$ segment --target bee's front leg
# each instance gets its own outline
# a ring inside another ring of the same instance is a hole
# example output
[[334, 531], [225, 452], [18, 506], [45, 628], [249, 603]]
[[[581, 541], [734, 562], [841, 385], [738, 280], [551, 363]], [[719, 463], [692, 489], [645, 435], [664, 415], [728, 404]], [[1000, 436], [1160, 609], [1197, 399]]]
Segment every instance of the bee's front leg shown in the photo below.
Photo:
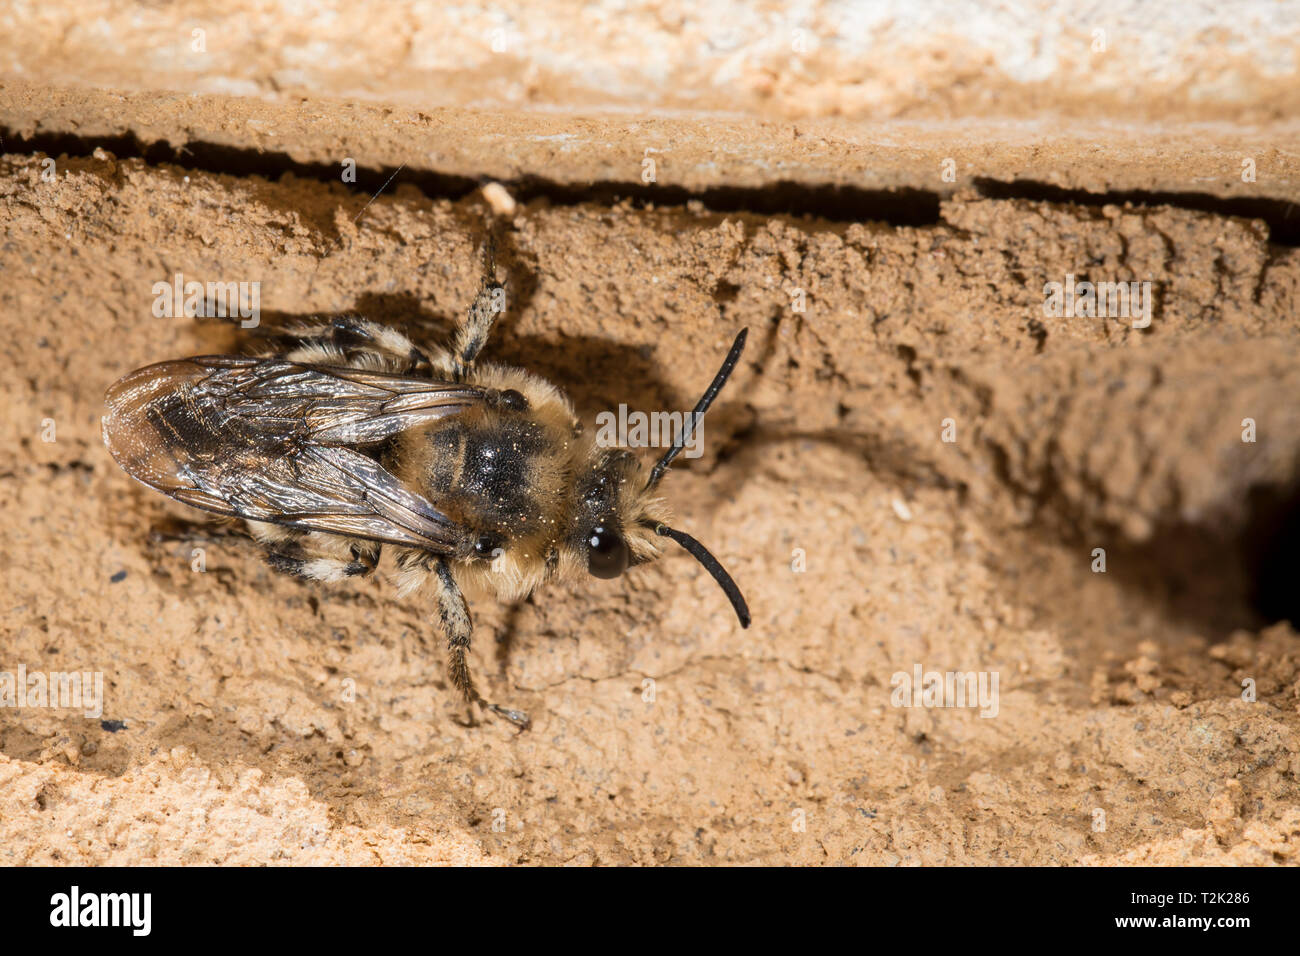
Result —
[[466, 602], [455, 580], [446, 558], [439, 558], [434, 568], [437, 604], [448, 641], [448, 674], [453, 684], [464, 696], [471, 707], [475, 704], [508, 720], [522, 729], [527, 729], [530, 723], [528, 715], [521, 711], [506, 708], [488, 702], [478, 692], [469, 669], [468, 657], [472, 635], [472, 619]]

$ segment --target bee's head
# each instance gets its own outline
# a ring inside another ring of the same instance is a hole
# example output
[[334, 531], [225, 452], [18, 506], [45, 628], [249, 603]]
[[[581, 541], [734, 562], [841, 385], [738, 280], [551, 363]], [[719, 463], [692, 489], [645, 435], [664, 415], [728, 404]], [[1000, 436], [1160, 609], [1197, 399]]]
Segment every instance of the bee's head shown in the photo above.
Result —
[[598, 578], [617, 578], [629, 567], [649, 561], [660, 553], [658, 538], [671, 538], [692, 554], [718, 582], [731, 602], [743, 627], [749, 627], [750, 614], [743, 596], [728, 573], [706, 548], [691, 536], [668, 526], [670, 517], [663, 501], [656, 494], [656, 487], [669, 465], [690, 439], [691, 434], [733, 370], [744, 348], [747, 330], [741, 330], [716, 377], [690, 415], [675, 444], [663, 456], [645, 477], [640, 461], [631, 452], [620, 449], [600, 449], [577, 480], [573, 545], [585, 559], [588, 572]]
[[592, 576], [607, 579], [619, 577], [630, 566], [649, 560], [657, 550], [644, 533], [639, 533], [639, 511], [646, 506], [662, 505], [658, 501], [642, 502], [639, 493], [645, 484], [640, 462], [631, 452], [619, 449], [598, 449], [588, 468], [579, 477], [575, 487], [576, 500], [572, 542], [585, 562], [586, 569]]

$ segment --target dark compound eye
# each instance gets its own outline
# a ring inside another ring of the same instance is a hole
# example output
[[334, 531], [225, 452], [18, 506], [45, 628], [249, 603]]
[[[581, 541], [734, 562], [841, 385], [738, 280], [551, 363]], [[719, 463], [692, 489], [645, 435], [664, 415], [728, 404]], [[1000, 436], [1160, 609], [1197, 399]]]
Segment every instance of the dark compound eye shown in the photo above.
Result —
[[598, 525], [587, 537], [588, 551], [588, 570], [591, 575], [604, 579], [611, 579], [620, 576], [629, 566], [629, 550], [623, 537], [618, 532]]
[[483, 534], [476, 541], [474, 547], [475, 553], [479, 558], [490, 559], [495, 557], [495, 552], [500, 548], [502, 543], [501, 539], [497, 536], [489, 534]]

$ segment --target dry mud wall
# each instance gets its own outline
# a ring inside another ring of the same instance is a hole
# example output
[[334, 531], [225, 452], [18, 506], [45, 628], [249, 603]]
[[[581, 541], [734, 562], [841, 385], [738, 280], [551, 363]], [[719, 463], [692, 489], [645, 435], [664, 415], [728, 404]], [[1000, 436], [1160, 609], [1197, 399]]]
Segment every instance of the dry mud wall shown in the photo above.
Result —
[[[413, 105], [399, 90], [342, 103], [337, 89], [247, 100], [220, 89], [154, 90], [145, 79], [76, 84], [52, 71], [0, 83], [0, 308], [5, 363], [0, 556], [8, 598], [0, 610], [0, 669], [102, 672], [104, 713], [0, 707], [0, 860], [13, 863], [1135, 863], [1296, 863], [1300, 650], [1296, 635], [1297, 296], [1300, 277], [1297, 140], [1255, 86], [1256, 116], [1207, 106], [1206, 126], [1127, 127], [1098, 117], [957, 122], [940, 116], [863, 124], [852, 109], [715, 115]], [[747, 593], [756, 624], [741, 632], [716, 586], [680, 553], [617, 581], [559, 585], [514, 608], [477, 600], [475, 667], [492, 698], [529, 710], [535, 725], [522, 735], [499, 721], [470, 726], [443, 676], [435, 616], [381, 578], [316, 588], [273, 574], [250, 545], [128, 480], [99, 442], [104, 388], [127, 370], [169, 357], [228, 350], [306, 317], [353, 310], [437, 342], [460, 317], [477, 287], [486, 180], [502, 180], [521, 203], [501, 232], [511, 304], [490, 356], [535, 370], [568, 390], [589, 425], [601, 409], [687, 409], [741, 326], [750, 327], [750, 350], [706, 423], [705, 457], [676, 465], [665, 489], [686, 526], [720, 556]], [[174, 277], [260, 283], [261, 327], [153, 316], [153, 284]], [[921, 669], [998, 675], [997, 709], [894, 706], [895, 675]], [[1149, 319], [1044, 314], [1045, 283], [1149, 282]], [[341, 157], [357, 160], [357, 183], [340, 181]]]

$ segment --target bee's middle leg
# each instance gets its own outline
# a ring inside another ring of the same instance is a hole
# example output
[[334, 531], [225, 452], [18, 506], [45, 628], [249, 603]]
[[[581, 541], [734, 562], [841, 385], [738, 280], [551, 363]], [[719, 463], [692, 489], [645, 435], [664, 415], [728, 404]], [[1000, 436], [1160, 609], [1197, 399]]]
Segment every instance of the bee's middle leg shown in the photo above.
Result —
[[495, 242], [489, 237], [484, 252], [484, 274], [480, 288], [469, 309], [464, 323], [457, 329], [452, 350], [453, 372], [458, 381], [463, 379], [486, 344], [497, 317], [505, 309], [505, 285], [496, 280]]
[[530, 723], [528, 715], [521, 711], [509, 709], [486, 701], [477, 690], [470, 672], [468, 658], [472, 635], [472, 620], [468, 607], [445, 558], [439, 558], [433, 569], [439, 613], [448, 638], [448, 677], [471, 706], [476, 704], [506, 719], [523, 729], [527, 729]]

